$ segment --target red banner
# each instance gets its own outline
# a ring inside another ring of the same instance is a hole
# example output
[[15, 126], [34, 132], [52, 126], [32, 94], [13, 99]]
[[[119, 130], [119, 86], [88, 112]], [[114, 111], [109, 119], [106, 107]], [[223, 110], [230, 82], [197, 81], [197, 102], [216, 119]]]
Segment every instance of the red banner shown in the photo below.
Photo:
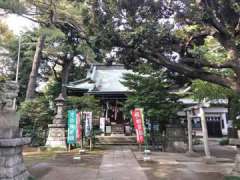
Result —
[[81, 117], [81, 112], [78, 112], [77, 114], [77, 118], [76, 125], [77, 129], [76, 133], [77, 137], [77, 142], [80, 143], [82, 136], [82, 132]]
[[144, 132], [142, 114], [142, 109], [138, 108], [134, 108], [136, 109], [132, 110], [132, 117], [134, 125], [134, 126], [136, 133], [137, 143], [142, 144], [144, 143]]

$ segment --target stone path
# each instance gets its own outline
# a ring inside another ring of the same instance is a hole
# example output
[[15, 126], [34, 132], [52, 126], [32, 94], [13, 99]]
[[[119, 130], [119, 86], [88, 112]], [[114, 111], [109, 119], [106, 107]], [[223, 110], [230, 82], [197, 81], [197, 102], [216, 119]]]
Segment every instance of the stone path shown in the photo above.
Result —
[[136, 180], [134, 179], [143, 180], [147, 180], [147, 178], [137, 161], [134, 156], [134, 155], [131, 150], [127, 149], [121, 149], [119, 150], [110, 150], [106, 151], [103, 157], [103, 159], [98, 173], [97, 180]]

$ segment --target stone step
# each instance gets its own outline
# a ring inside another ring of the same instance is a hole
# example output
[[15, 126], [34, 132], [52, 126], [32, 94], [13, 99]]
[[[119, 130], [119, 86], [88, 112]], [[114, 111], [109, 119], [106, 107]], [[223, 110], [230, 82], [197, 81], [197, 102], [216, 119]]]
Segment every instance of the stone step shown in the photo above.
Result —
[[97, 144], [114, 145], [133, 145], [137, 144], [136, 139], [136, 137], [134, 136], [127, 136], [121, 135], [123, 136], [97, 136], [95, 140], [96, 140], [95, 143]]

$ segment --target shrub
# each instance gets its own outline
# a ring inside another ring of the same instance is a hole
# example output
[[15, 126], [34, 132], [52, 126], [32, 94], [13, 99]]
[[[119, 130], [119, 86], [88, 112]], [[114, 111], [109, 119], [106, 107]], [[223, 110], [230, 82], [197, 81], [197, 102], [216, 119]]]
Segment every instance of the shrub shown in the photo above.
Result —
[[227, 176], [223, 179], [226, 180], [240, 180], [240, 177], [236, 176]]
[[223, 138], [225, 139], [221, 139], [219, 142], [220, 145], [228, 145], [229, 143], [229, 139], [227, 138]]
[[46, 133], [47, 128], [48, 130], [48, 124], [52, 123], [53, 115], [53, 110], [49, 108], [49, 104], [48, 100], [44, 97], [40, 97], [30, 101], [25, 101], [21, 104], [20, 109], [19, 111], [21, 116], [20, 123], [20, 127], [23, 128], [23, 136], [27, 136], [32, 138], [32, 145], [38, 146], [40, 145], [44, 145], [45, 141]]

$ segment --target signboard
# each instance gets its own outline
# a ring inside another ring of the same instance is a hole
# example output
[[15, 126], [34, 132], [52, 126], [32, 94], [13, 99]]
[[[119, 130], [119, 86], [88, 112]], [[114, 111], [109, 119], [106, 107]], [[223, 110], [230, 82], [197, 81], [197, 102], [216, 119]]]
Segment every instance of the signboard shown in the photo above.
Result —
[[77, 142], [80, 143], [82, 136], [82, 126], [81, 121], [82, 113], [80, 112], [78, 112], [77, 115], [76, 125], [77, 129], [77, 133], [76, 134], [77, 138]]
[[100, 119], [100, 128], [103, 133], [105, 133], [105, 119], [106, 118], [102, 117]]
[[87, 137], [91, 136], [92, 128], [92, 112], [84, 112], [85, 116], [85, 136]]
[[144, 137], [145, 131], [144, 124], [143, 109], [139, 108], [135, 108], [132, 112], [132, 117], [134, 125], [134, 126], [136, 133], [137, 143], [142, 144], [144, 143]]
[[110, 134], [111, 132], [111, 126], [106, 126], [106, 134]]
[[68, 110], [68, 128], [67, 143], [70, 144], [75, 144], [76, 142], [76, 117], [77, 113], [76, 110]]

